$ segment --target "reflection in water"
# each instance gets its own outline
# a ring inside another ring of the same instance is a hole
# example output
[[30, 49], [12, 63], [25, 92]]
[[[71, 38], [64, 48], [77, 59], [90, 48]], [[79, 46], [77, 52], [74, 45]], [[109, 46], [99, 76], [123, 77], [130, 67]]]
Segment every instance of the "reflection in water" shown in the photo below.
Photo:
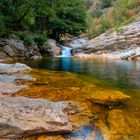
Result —
[[55, 71], [67, 71], [82, 74], [95, 78], [111, 83], [116, 86], [118, 87], [125, 88], [140, 88], [140, 62], [117, 60], [84, 60], [68, 58], [47, 58], [37, 62], [35, 61], [27, 62], [29, 66], [36, 68], [40, 68], [47, 69]]

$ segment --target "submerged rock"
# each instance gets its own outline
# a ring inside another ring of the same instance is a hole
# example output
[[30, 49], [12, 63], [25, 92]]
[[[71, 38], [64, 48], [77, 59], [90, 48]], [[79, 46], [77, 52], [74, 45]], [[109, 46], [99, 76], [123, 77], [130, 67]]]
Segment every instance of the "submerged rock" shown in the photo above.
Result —
[[111, 90], [107, 90], [103, 91], [105, 90], [101, 91], [102, 90], [94, 92], [89, 100], [94, 103], [96, 103], [106, 105], [108, 106], [113, 105], [117, 105], [121, 103], [123, 103], [130, 100], [131, 98], [130, 96], [126, 95], [119, 91]]
[[31, 69], [31, 68], [24, 64], [19, 63], [13, 64], [6, 64], [0, 63], [0, 74], [11, 73], [13, 73], [25, 71], [30, 71]]
[[135, 118], [132, 113], [130, 114], [126, 111], [119, 109], [112, 109], [103, 117], [105, 117], [105, 121], [101, 120], [101, 119], [97, 122], [96, 127], [98, 127], [101, 131], [104, 140], [139, 140], [140, 120], [139, 118]]
[[56, 133], [58, 134], [69, 133], [72, 131], [72, 127], [68, 119], [68, 117], [65, 111], [64, 111], [68, 106], [67, 102], [52, 102], [47, 100], [41, 99], [31, 99], [23, 97], [0, 97], [0, 132], [1, 130], [0, 137], [2, 139], [10, 139], [21, 138], [26, 136], [38, 134], [43, 133]]

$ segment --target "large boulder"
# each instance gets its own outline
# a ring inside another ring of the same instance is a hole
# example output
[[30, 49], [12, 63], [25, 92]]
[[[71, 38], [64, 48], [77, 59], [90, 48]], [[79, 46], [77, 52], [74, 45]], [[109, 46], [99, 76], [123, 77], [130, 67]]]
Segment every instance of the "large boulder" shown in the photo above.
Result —
[[61, 48], [58, 46], [56, 41], [51, 39], [49, 39], [46, 47], [44, 47], [44, 53], [45, 51], [48, 55], [55, 56], [59, 56], [61, 53]]
[[14, 59], [12, 60], [19, 59], [35, 59], [33, 58], [37, 59], [38, 57], [38, 59], [42, 58], [41, 53], [40, 55], [39, 49], [35, 43], [33, 43], [29, 46], [25, 46], [23, 41], [18, 39], [11, 39], [13, 38], [6, 39], [0, 38], [0, 53], [4, 54], [3, 55], [3, 59]]
[[30, 71], [31, 69], [31, 68], [24, 64], [19, 63], [13, 64], [8, 64], [0, 63], [0, 74], [11, 73], [13, 73], [25, 71]]
[[81, 52], [81, 49], [88, 45], [89, 44], [89, 40], [86, 38], [78, 38], [80, 39], [75, 39], [71, 41], [69, 45], [70, 47], [71, 49], [72, 47], [72, 52], [73, 54]]
[[0, 97], [0, 132], [1, 130], [0, 137], [2, 139], [12, 139], [21, 138], [26, 136], [38, 134], [43, 133], [48, 133], [53, 134], [51, 133], [58, 134], [69, 133], [72, 131], [72, 127], [68, 119], [68, 117], [65, 111], [65, 110], [68, 106], [67, 102], [52, 102], [47, 100], [41, 99], [31, 99], [23, 97]]

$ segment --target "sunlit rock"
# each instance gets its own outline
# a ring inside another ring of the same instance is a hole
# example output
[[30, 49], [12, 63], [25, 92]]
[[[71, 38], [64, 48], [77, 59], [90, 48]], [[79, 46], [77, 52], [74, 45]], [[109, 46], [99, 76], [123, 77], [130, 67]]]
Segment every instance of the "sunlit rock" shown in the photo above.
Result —
[[68, 119], [68, 117], [65, 111], [64, 111], [68, 106], [67, 102], [52, 102], [47, 100], [41, 99], [33, 99], [22, 97], [0, 97], [0, 124], [0, 132], [1, 130], [0, 137], [2, 139], [10, 139], [21, 138], [22, 136], [26, 136], [38, 134], [43, 133], [49, 133], [51, 134], [56, 133], [58, 134], [69, 133], [72, 131], [72, 127]]
[[0, 63], [0, 74], [11, 73], [13, 73], [25, 71], [30, 71], [31, 69], [31, 68], [24, 64], [19, 63], [13, 64], [6, 64]]
[[139, 42], [140, 28], [140, 20], [137, 21], [132, 23], [125, 26], [119, 28], [119, 31], [114, 30], [116, 29], [111, 29], [108, 31], [89, 41], [88, 43], [89, 44], [82, 47], [77, 47], [77, 51], [74, 52], [75, 56], [79, 57], [90, 58], [107, 58], [116, 59], [135, 60], [139, 60], [140, 58], [140, 49], [139, 45], [140, 41]]
[[24, 89], [28, 88], [28, 86], [23, 84], [26, 82], [32, 82], [36, 81], [36, 79], [31, 77], [30, 75], [26, 75], [22, 73], [22, 74], [18, 72], [24, 72], [29, 71], [32, 69], [24, 64], [17, 63], [15, 64], [8, 64], [0, 63], [0, 95], [12, 95], [19, 92], [20, 91]]
[[118, 105], [118, 104], [126, 102], [130, 100], [131, 98], [131, 97], [126, 95], [119, 91], [111, 90], [98, 90], [94, 92], [93, 92], [90, 99], [89, 99], [91, 102], [101, 104], [110, 106], [111, 105]]
[[36, 78], [32, 78], [32, 76], [28, 75], [17, 74], [15, 75], [9, 75], [4, 74], [0, 75], [0, 82], [11, 82], [9, 83], [16, 82], [23, 82], [32, 81], [36, 81]]
[[17, 93], [22, 90], [28, 88], [28, 86], [26, 85], [17, 85], [12, 83], [6, 82], [1, 82], [0, 80], [0, 95], [14, 95], [12, 94]]

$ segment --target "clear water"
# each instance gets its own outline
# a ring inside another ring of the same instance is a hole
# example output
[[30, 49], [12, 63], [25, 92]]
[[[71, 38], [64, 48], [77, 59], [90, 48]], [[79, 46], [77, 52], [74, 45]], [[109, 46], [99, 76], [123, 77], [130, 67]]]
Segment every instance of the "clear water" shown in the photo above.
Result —
[[[105, 60], [101, 59], [91, 60], [87, 60], [71, 58], [49, 58], [45, 58], [39, 61], [32, 61], [24, 62], [33, 68], [37, 68], [54, 71], [58, 71], [76, 73], [80, 78], [84, 79], [90, 83], [94, 82], [93, 83], [104, 88], [111, 89], [115, 89], [119, 90], [132, 97], [132, 101], [120, 108], [119, 107], [115, 108], [105, 108], [101, 106], [96, 105], [89, 108], [96, 120], [96, 115], [98, 115], [97, 128], [99, 127], [102, 131], [102, 135], [96, 131], [96, 135], [95, 139], [100, 140], [139, 140], [140, 132], [140, 61], [134, 61], [112, 60]], [[85, 137], [95, 129], [88, 126], [84, 126], [81, 130], [73, 133], [65, 137], [74, 139], [80, 137], [86, 139]], [[65, 78], [61, 78], [61, 73], [57, 78], [53, 77], [53, 74], [43, 77], [49, 79], [51, 76], [54, 81], [55, 82], [59, 81], [59, 85], [69, 83], [65, 82]], [[66, 95], [59, 96], [61, 97], [64, 98], [67, 94], [69, 90], [67, 88]], [[71, 99], [76, 98], [75, 94]], [[46, 96], [51, 98], [51, 94]], [[86, 100], [84, 104], [89, 104]], [[51, 84], [53, 85], [56, 83]], [[89, 140], [91, 139], [92, 135]], [[56, 96], [53, 97], [56, 98]], [[74, 84], [77, 82], [73, 83]]]
[[134, 61], [114, 60], [84, 60], [69, 58], [50, 58], [52, 57], [37, 61], [30, 61], [26, 62], [28, 65], [34, 68], [49, 69], [47, 70], [58, 71], [65, 71], [79, 74], [88, 76], [90, 79], [94, 79], [94, 78], [102, 80], [115, 86], [120, 88], [124, 88], [128, 89], [129, 88], [140, 89], [140, 61]]

